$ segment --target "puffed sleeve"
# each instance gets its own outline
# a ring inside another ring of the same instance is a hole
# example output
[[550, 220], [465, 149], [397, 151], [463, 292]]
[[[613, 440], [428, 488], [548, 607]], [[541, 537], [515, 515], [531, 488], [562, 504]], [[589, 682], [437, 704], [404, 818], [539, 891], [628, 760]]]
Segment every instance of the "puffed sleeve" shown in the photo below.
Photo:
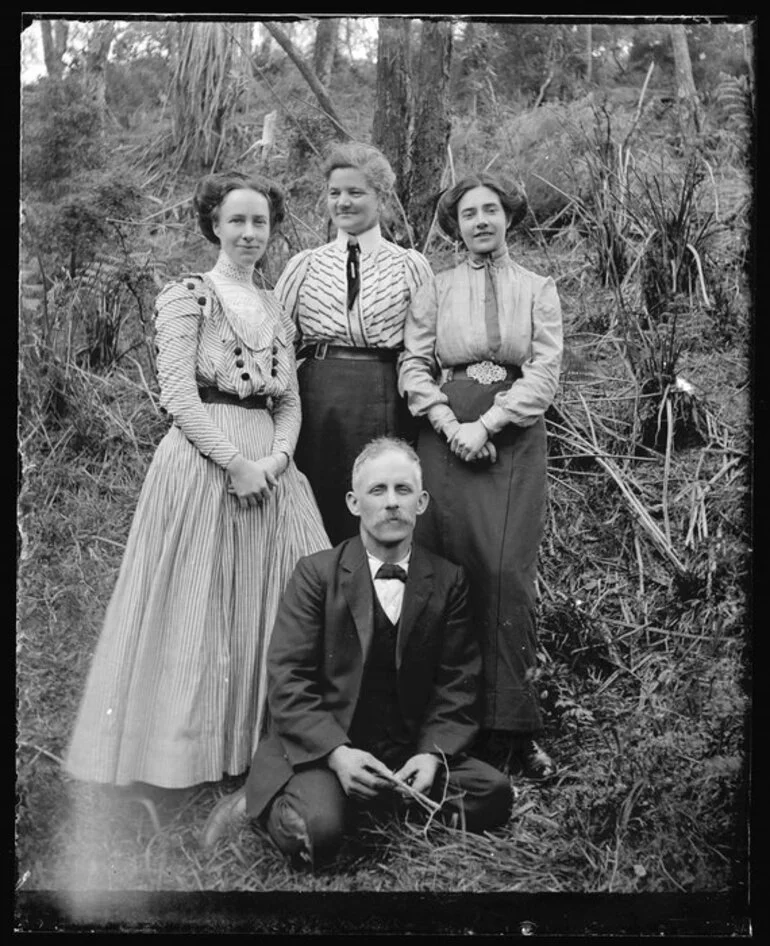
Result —
[[301, 423], [301, 404], [298, 389], [294, 343], [296, 332], [292, 318], [286, 310], [281, 308], [280, 316], [286, 347], [285, 356], [288, 362], [289, 380], [284, 392], [275, 398], [272, 413], [274, 425], [274, 435], [271, 453], [284, 452], [290, 459], [294, 454]]
[[458, 427], [459, 423], [437, 381], [441, 369], [436, 357], [436, 329], [438, 310], [438, 295], [436, 280], [432, 278], [417, 289], [413, 304], [407, 313], [404, 338], [404, 353], [400, 362], [398, 383], [400, 393], [405, 396], [411, 413], [415, 416], [427, 416], [435, 430], [449, 439]]
[[410, 300], [414, 300], [419, 289], [424, 285], [431, 284], [434, 280], [433, 272], [427, 259], [420, 253], [413, 249], [407, 249], [405, 261], [405, 273], [407, 284], [409, 290]]
[[297, 330], [294, 340], [296, 346], [301, 342], [299, 327], [299, 315], [298, 310], [299, 292], [307, 272], [312, 252], [312, 248], [302, 251], [291, 258], [288, 262], [277, 282], [273, 292], [275, 298], [287, 313]]
[[157, 364], [161, 406], [172, 416], [174, 422], [202, 454], [225, 469], [239, 451], [218, 426], [213, 423], [199, 396], [196, 374], [199, 332], [202, 313], [198, 300], [201, 296], [199, 291], [180, 283], [172, 283], [165, 287], [157, 297], [155, 323], [158, 349]]
[[533, 294], [531, 315], [532, 333], [530, 356], [522, 365], [522, 377], [515, 381], [509, 389], [496, 395], [495, 402], [482, 417], [482, 422], [492, 434], [498, 432], [509, 422], [524, 427], [532, 426], [552, 403], [557, 390], [563, 351], [563, 333], [561, 305], [553, 277], [538, 277], [538, 283]]

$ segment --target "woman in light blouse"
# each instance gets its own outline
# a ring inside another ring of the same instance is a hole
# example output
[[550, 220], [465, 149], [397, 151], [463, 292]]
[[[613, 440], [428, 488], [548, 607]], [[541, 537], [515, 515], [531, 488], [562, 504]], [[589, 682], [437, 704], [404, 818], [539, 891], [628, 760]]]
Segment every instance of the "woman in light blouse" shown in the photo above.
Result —
[[155, 319], [161, 406], [173, 422], [154, 454], [141, 491], [120, 570], [97, 645], [65, 765], [76, 779], [121, 785], [135, 782], [180, 789], [244, 772], [249, 767], [264, 721], [266, 678], [265, 656], [280, 597], [298, 558], [329, 546], [310, 486], [291, 460], [301, 421], [293, 344], [294, 326], [270, 293], [256, 287], [253, 274], [283, 213], [283, 196], [274, 186], [246, 174], [222, 172], [201, 179], [193, 201], [203, 235], [220, 249], [215, 265], [206, 273], [186, 275], [168, 284], [157, 297]]
[[328, 212], [338, 234], [330, 243], [300, 252], [289, 261], [274, 291], [294, 320], [298, 331], [299, 384], [303, 422], [294, 459], [311, 483], [332, 544], [358, 534], [358, 520], [351, 515], [344, 500], [354, 459], [368, 441], [384, 435], [413, 439], [413, 422], [397, 386], [397, 361], [403, 350], [404, 323], [419, 287], [432, 283], [433, 275], [427, 260], [414, 249], [405, 249], [381, 237], [380, 213], [392, 190], [395, 176], [385, 156], [369, 145], [351, 143], [334, 147], [324, 164]]
[[511, 767], [532, 778], [551, 776], [555, 765], [534, 739], [542, 729], [541, 713], [529, 674], [536, 662], [535, 587], [537, 553], [544, 526], [546, 474], [546, 439], [543, 415], [556, 394], [562, 354], [561, 307], [553, 279], [531, 272], [509, 258], [505, 235], [527, 215], [524, 193], [486, 173], [465, 177], [442, 195], [437, 209], [439, 225], [452, 239], [464, 241], [468, 257], [455, 268], [442, 273], [422, 292], [407, 323], [399, 384], [414, 415], [424, 418], [417, 445], [431, 502], [418, 524], [415, 538], [430, 549], [466, 567], [471, 581], [472, 604], [483, 647], [485, 697], [482, 729], [495, 741], [504, 740]]

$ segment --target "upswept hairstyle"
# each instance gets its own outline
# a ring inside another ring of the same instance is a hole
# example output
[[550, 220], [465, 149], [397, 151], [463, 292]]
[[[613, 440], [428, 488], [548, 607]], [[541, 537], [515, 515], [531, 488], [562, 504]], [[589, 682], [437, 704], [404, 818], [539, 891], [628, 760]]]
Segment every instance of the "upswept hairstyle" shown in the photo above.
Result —
[[219, 208], [228, 193], [233, 190], [243, 188], [250, 189], [264, 196], [268, 203], [271, 233], [284, 219], [285, 207], [283, 192], [274, 184], [261, 177], [237, 171], [226, 171], [207, 175], [198, 182], [193, 198], [193, 205], [201, 231], [208, 241], [219, 246], [220, 241], [213, 229], [213, 224], [218, 221]]
[[417, 466], [419, 483], [422, 487], [422, 470], [419, 457], [414, 449], [404, 439], [382, 436], [369, 441], [359, 453], [354, 462], [351, 475], [351, 484], [354, 489], [361, 469], [365, 463], [387, 452], [394, 451], [400, 452]]
[[376, 148], [367, 144], [356, 142], [350, 142], [334, 146], [328, 155], [323, 165], [323, 171], [324, 177], [327, 182], [333, 170], [345, 168], [353, 168], [362, 172], [367, 181], [381, 199], [388, 197], [392, 193], [396, 175], [386, 157]]
[[512, 182], [482, 170], [482, 172], [465, 176], [453, 186], [445, 190], [440, 196], [437, 207], [437, 221], [444, 233], [455, 241], [461, 240], [458, 222], [458, 205], [463, 196], [474, 187], [485, 186], [497, 193], [504, 211], [509, 220], [506, 231], [510, 231], [524, 219], [528, 211], [528, 201], [522, 189]]

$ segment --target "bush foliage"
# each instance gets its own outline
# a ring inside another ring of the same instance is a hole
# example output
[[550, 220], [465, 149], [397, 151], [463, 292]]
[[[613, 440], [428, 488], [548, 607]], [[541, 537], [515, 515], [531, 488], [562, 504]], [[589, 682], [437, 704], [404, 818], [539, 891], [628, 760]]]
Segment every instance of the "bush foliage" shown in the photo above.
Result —
[[[456, 76], [465, 91], [452, 128], [450, 176], [490, 165], [523, 181], [533, 213], [510, 247], [515, 259], [556, 279], [565, 312], [567, 348], [558, 397], [548, 414], [550, 499], [539, 576], [540, 657], [535, 677], [547, 719], [546, 741], [561, 767], [557, 781], [541, 788], [518, 784], [511, 823], [481, 838], [420, 823], [372, 825], [345, 849], [339, 870], [305, 878], [291, 873], [263, 836], [246, 829], [204, 854], [196, 843], [212, 802], [239, 782], [227, 780], [148, 807], [129, 794], [71, 785], [59, 767], [147, 464], [167, 425], [158, 410], [151, 318], [153, 296], [168, 277], [212, 265], [212, 249], [195, 230], [190, 203], [195, 178], [184, 169], [165, 170], [147, 127], [163, 128], [162, 66], [143, 64], [154, 78], [147, 98], [138, 98], [128, 64], [112, 72], [111, 105], [121, 116], [101, 149], [90, 109], [73, 81], [42, 81], [25, 93], [19, 418], [22, 469], [19, 498], [17, 851], [19, 883], [28, 888], [330, 890], [690, 892], [742, 889], [747, 885], [747, 749], [750, 571], [748, 361], [751, 262], [748, 130], [737, 120], [683, 152], [660, 89], [648, 96], [618, 94], [629, 74], [603, 94], [565, 94], [530, 109], [534, 80], [508, 70], [504, 77], [523, 94], [493, 96], [506, 34], [487, 37], [495, 55]], [[271, 286], [291, 252], [327, 239], [319, 156], [330, 128], [295, 96], [307, 94], [286, 61], [265, 71], [274, 88], [251, 91], [250, 108], [235, 113], [223, 162], [261, 171], [285, 184], [290, 212], [268, 255], [263, 278]], [[374, 69], [341, 62], [329, 87], [343, 120], [366, 138], [373, 109]], [[275, 147], [265, 156], [248, 145], [281, 98]], [[426, 252], [436, 270], [452, 264], [460, 251], [433, 228]], [[713, 99], [713, 116], [738, 113], [725, 91]]]

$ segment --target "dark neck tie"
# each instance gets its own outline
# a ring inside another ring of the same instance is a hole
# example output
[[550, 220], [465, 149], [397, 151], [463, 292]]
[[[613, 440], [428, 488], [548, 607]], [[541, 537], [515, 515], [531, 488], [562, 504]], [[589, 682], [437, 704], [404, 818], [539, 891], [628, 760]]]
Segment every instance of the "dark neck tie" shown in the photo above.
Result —
[[405, 570], [399, 565], [388, 563], [384, 563], [378, 570], [375, 576], [376, 580], [385, 579], [396, 579], [406, 583], [407, 574]]
[[359, 265], [360, 249], [359, 244], [353, 240], [348, 243], [348, 250], [346, 271], [347, 273], [347, 305], [348, 309], [352, 308], [358, 295], [360, 287], [360, 269]]
[[492, 272], [493, 265], [491, 259], [487, 258], [484, 263], [485, 275], [485, 318], [487, 341], [491, 352], [495, 353], [500, 350], [501, 340], [496, 293]]

